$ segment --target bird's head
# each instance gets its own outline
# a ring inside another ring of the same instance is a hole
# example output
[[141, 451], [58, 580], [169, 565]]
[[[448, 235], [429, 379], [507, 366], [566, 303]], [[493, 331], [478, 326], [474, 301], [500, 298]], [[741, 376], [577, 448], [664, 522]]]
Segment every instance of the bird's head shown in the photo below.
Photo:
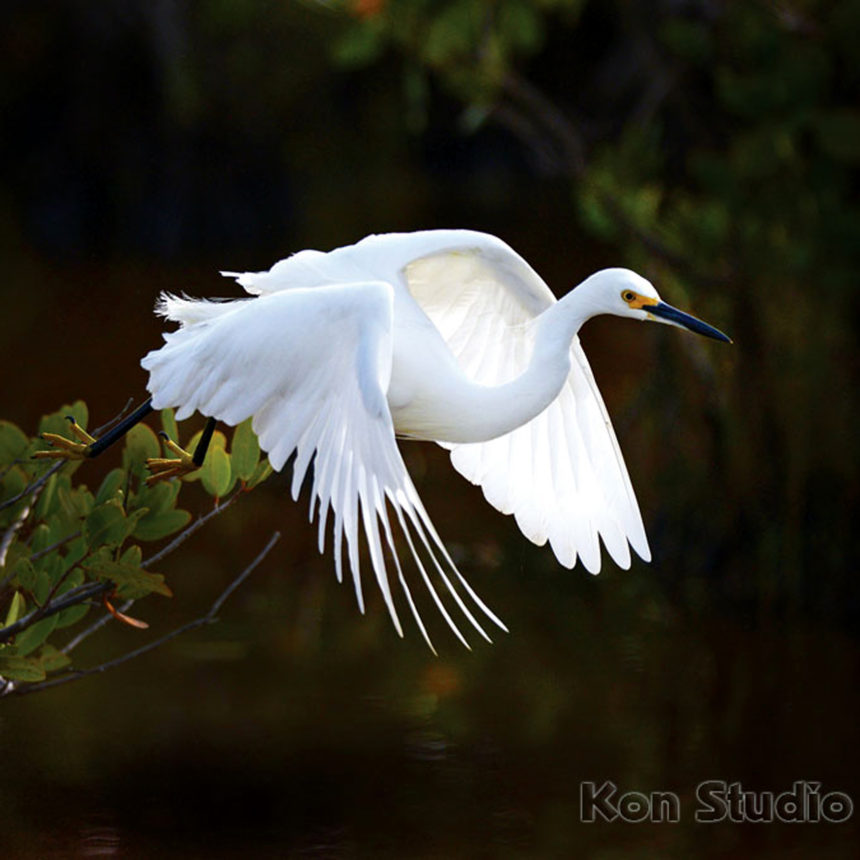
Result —
[[731, 339], [719, 330], [696, 318], [662, 301], [654, 286], [646, 279], [630, 270], [618, 268], [604, 270], [598, 273], [598, 299], [602, 306], [602, 312], [626, 317], [663, 323], [680, 327], [704, 336], [730, 343]]

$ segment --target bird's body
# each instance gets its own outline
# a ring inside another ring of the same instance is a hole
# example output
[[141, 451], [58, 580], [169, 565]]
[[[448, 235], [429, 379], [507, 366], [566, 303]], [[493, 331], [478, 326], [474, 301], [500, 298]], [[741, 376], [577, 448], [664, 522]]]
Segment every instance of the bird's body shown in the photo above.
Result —
[[261, 273], [229, 273], [255, 298], [218, 302], [163, 296], [158, 311], [182, 326], [144, 359], [154, 408], [177, 407], [177, 419], [197, 411], [235, 425], [253, 415], [253, 426], [275, 470], [281, 468], [295, 449], [294, 497], [313, 458], [312, 514], [318, 500], [321, 552], [328, 518], [332, 516], [337, 573], [341, 578], [341, 545], [344, 535], [359, 602], [363, 607], [358, 556], [358, 523], [362, 523], [375, 574], [395, 624], [400, 631], [381, 544], [388, 544], [399, 580], [421, 631], [427, 636], [396, 553], [389, 511], [393, 510], [423, 580], [452, 629], [463, 638], [432, 584], [431, 574], [439, 576], [473, 625], [486, 636], [453, 584], [458, 581], [491, 619], [502, 625], [470, 589], [451, 560], [423, 508], [398, 451], [395, 436], [435, 441], [450, 449], [453, 464], [502, 512], [514, 514], [525, 535], [539, 545], [549, 540], [560, 562], [571, 568], [578, 557], [593, 573], [600, 569], [599, 536], [618, 565], [630, 567], [630, 545], [645, 560], [651, 558], [639, 510], [612, 427], [576, 333], [597, 312], [664, 320], [717, 337], [715, 330], [662, 304], [651, 284], [628, 269], [597, 272], [559, 302], [527, 262], [496, 237], [462, 229], [373, 236], [331, 252], [301, 251]]

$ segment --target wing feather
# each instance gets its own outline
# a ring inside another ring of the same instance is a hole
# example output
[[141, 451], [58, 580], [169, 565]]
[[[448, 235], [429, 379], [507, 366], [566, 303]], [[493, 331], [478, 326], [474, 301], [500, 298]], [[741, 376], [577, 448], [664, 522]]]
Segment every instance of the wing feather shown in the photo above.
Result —
[[[578, 558], [590, 572], [600, 570], [600, 539], [615, 562], [624, 569], [631, 565], [630, 546], [646, 561], [651, 558], [639, 509], [615, 434], [584, 352], [576, 337], [571, 347], [571, 369], [566, 383], [555, 402], [529, 423], [500, 438], [481, 443], [442, 445], [450, 450], [453, 466], [466, 478], [481, 487], [489, 503], [505, 514], [513, 514], [522, 533], [539, 546], [548, 541], [560, 563], [571, 568]], [[515, 378], [527, 368], [533, 350], [537, 316], [557, 300], [525, 261], [508, 248], [506, 254], [496, 242], [428, 255], [406, 266], [404, 277], [411, 294], [440, 331], [465, 374], [479, 383], [496, 386]]]
[[185, 322], [179, 330], [165, 335], [165, 345], [143, 358], [154, 408], [175, 407], [179, 419], [198, 411], [234, 425], [253, 415], [252, 425], [274, 468], [280, 470], [295, 451], [291, 492], [297, 499], [307, 472], [314, 463], [310, 512], [318, 505], [320, 551], [324, 547], [327, 522], [331, 519], [337, 579], [343, 580], [343, 540], [359, 607], [364, 610], [359, 554], [359, 533], [363, 533], [375, 579], [397, 632], [403, 635], [386, 562], [386, 549], [394, 561], [396, 576], [423, 637], [433, 647], [412, 595], [397, 552], [387, 506], [392, 508], [430, 596], [457, 637], [466, 641], [441, 599], [421, 555], [431, 560], [431, 567], [465, 616], [483, 637], [489, 638], [455, 587], [453, 579], [491, 620], [504, 627], [471, 590], [446, 551], [420, 501], [399, 452], [385, 394], [391, 372], [393, 288], [385, 282], [361, 282], [259, 293], [259, 298], [221, 304], [197, 313], [188, 299], [164, 299], [173, 319]]

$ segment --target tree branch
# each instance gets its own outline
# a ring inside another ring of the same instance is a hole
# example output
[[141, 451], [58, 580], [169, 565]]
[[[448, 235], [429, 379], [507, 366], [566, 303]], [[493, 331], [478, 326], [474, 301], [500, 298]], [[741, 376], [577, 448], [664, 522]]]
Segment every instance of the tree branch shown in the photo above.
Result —
[[[32, 505], [31, 503], [23, 509], [4, 533], [2, 540], [0, 540], [0, 569], [5, 567], [7, 553], [17, 532], [21, 527], [29, 515]], [[0, 588], [3, 588], [13, 577], [14, 573], [10, 571], [0, 582]]]
[[81, 536], [81, 531], [77, 530], [47, 547], [35, 553], [28, 558], [30, 562], [36, 561], [67, 543]]
[[[206, 514], [201, 516], [194, 522], [181, 532], [168, 544], [158, 552], [141, 563], [141, 567], [147, 567], [161, 560], [173, 551], [211, 519], [228, 508], [245, 490], [239, 489], [224, 501]], [[113, 619], [113, 614], [106, 612], [83, 630], [74, 636], [64, 647], [60, 649], [63, 653], [68, 654], [88, 638], [98, 631]], [[128, 600], [118, 608], [121, 613], [126, 613], [135, 601]]]
[[60, 460], [52, 466], [39, 478], [34, 481], [15, 496], [0, 503], [0, 511], [16, 503], [20, 500], [40, 489], [49, 479], [53, 475], [67, 462]]
[[0, 628], [0, 643], [7, 642], [18, 633], [40, 620], [105, 593], [109, 592], [115, 588], [115, 584], [109, 581], [91, 582], [70, 590], [54, 601], [37, 608], [30, 613], [4, 628]]
[[244, 489], [240, 487], [224, 501], [214, 506], [212, 510], [200, 517], [176, 536], [173, 540], [154, 555], [141, 562], [141, 567], [145, 568], [156, 563], [172, 552], [211, 519], [225, 510], [235, 502], [238, 497], [244, 493]]
[[194, 629], [218, 622], [217, 614], [230, 596], [250, 575], [269, 553], [280, 537], [280, 532], [275, 532], [258, 555], [219, 595], [204, 615], [182, 625], [153, 641], [104, 663], [89, 668], [70, 671], [62, 676], [35, 683], [28, 683], [22, 686], [10, 685], [0, 692], [0, 696], [11, 695], [24, 695], [79, 680], [90, 675], [104, 672], [155, 649], [177, 637]]
[[[16, 503], [21, 499], [31, 494], [43, 486], [51, 476], [61, 469], [64, 464], [69, 461], [59, 460], [40, 477], [34, 481], [15, 496], [0, 503], [0, 511]], [[107, 429], [119, 421], [128, 410], [133, 401], [130, 397], [126, 404], [120, 412], [113, 418], [104, 424], [92, 431], [92, 435], [97, 437]]]

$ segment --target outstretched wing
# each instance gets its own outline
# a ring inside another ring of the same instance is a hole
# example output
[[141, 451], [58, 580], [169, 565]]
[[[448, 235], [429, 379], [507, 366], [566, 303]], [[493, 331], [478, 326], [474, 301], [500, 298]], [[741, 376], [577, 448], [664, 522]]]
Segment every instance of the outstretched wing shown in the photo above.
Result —
[[[484, 443], [461, 444], [439, 443], [451, 450], [452, 465], [468, 480], [482, 487], [486, 499], [501, 512], [514, 515], [522, 533], [539, 546], [549, 541], [559, 562], [571, 568], [579, 557], [590, 572], [600, 571], [599, 536], [619, 567], [630, 567], [629, 543], [644, 560], [650, 560], [650, 552], [637, 503], [616, 437], [584, 352], [576, 337], [571, 347], [571, 372], [558, 398], [531, 422], [501, 437]], [[511, 250], [494, 244], [429, 255], [405, 267], [405, 279], [412, 295], [441, 332], [464, 372], [477, 382], [496, 386], [514, 378], [526, 370], [533, 350], [537, 315], [557, 300], [532, 268]]]
[[311, 518], [319, 501], [319, 547], [323, 551], [327, 520], [332, 517], [337, 577], [342, 580], [342, 547], [344, 535], [359, 607], [364, 611], [359, 567], [359, 521], [365, 534], [374, 574], [398, 633], [402, 635], [384, 558], [383, 539], [392, 553], [398, 579], [421, 632], [433, 648], [409, 590], [395, 547], [388, 506], [393, 510], [424, 581], [441, 613], [465, 645], [465, 640], [438, 595], [420, 555], [431, 560], [430, 568], [445, 585], [460, 609], [483, 636], [487, 636], [454, 587], [452, 576], [490, 619], [503, 626], [472, 591], [451, 560], [426, 513], [400, 456], [385, 394], [391, 372], [393, 287], [381, 281], [294, 289], [266, 294], [254, 299], [197, 308], [192, 300], [164, 297], [160, 308], [169, 318], [190, 323], [165, 336], [166, 345], [144, 357], [142, 366], [151, 373], [148, 384], [154, 408], [175, 407], [180, 420], [197, 411], [235, 425], [253, 415], [252, 425], [274, 469], [281, 469], [295, 450], [292, 496], [297, 499], [304, 477], [314, 457]]

